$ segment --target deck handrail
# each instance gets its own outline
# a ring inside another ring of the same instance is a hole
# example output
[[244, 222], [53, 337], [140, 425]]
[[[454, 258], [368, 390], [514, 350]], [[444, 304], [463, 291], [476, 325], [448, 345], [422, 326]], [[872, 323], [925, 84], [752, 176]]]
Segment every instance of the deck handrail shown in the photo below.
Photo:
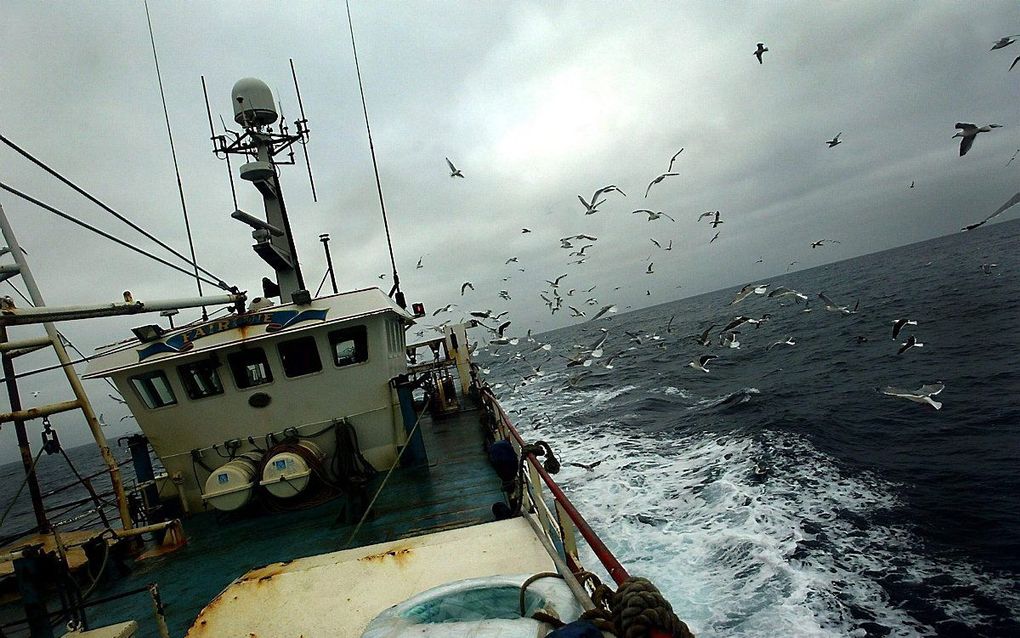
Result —
[[[612, 578], [619, 585], [629, 578], [629, 573], [605, 544], [534, 455], [528, 452], [527, 460], [542, 479], [552, 494], [555, 501], [568, 517]], [[494, 409], [502, 424], [521, 447], [526, 445], [525, 440], [512, 423], [490, 388], [484, 383], [479, 385], [480, 396]]]

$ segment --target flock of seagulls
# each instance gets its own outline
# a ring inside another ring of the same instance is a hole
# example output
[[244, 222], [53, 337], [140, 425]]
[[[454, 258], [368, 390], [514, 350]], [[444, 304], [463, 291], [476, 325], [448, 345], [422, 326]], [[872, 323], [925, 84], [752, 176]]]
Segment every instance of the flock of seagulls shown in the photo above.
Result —
[[[602, 302], [595, 291], [599, 284], [578, 283], [580, 274], [567, 272], [546, 280], [546, 288], [536, 292], [550, 314], [567, 311], [572, 318], [594, 322], [618, 311], [615, 304]], [[733, 306], [752, 296], [765, 296], [784, 307], [803, 304], [802, 313], [812, 312], [811, 301], [817, 300], [826, 312], [847, 316], [860, 313], [860, 303], [838, 303], [820, 291], [815, 297], [784, 286], [771, 287], [765, 282], [745, 285], [728, 305]], [[716, 344], [726, 350], [738, 350], [747, 345], [741, 342], [749, 327], [758, 327], [772, 318], [769, 312], [759, 316], [741, 315], [718, 320], [700, 332], [685, 338], [705, 349]], [[485, 309], [469, 312], [470, 320], [491, 332], [486, 344], [491, 355], [502, 356], [501, 346], [522, 344], [522, 338], [509, 336], [511, 320], [497, 323], [508, 313]], [[559, 355], [569, 368], [589, 368], [597, 362], [611, 370], [615, 361], [628, 353], [623, 349], [601, 361], [609, 334], [608, 328], [601, 327], [598, 342], [588, 346], [575, 345], [572, 353]], [[598, 238], [588, 233], [561, 237], [559, 248], [568, 251], [567, 267], [582, 266], [596, 249]], [[529, 330], [523, 341], [531, 345], [530, 349], [513, 351], [509, 357], [527, 361], [527, 356], [536, 354], [547, 357], [514, 385], [514, 390], [543, 375], [542, 368], [553, 357], [550, 344], [537, 342]], [[941, 393], [946, 385], [940, 381], [912, 391], [889, 387], [880, 390], [881, 394], [941, 408], [942, 403], [931, 398]], [[628, 194], [614, 183], [594, 189], [592, 196], [576, 195], [585, 217], [596, 215], [612, 196], [626, 198]], [[892, 321], [892, 339], [899, 342], [896, 357], [925, 346], [914, 334], [904, 334], [904, 340], [899, 343], [900, 335], [919, 324], [915, 319], [897, 318]], [[959, 156], [964, 156], [971, 150], [977, 135], [1001, 128], [1000, 124], [975, 125], [959, 121], [955, 126], [960, 141]], [[669, 159], [667, 168], [648, 182], [643, 199], [648, 199], [653, 188], [682, 175], [676, 166], [685, 147], [680, 147]], [[714, 233], [707, 243], [712, 244], [720, 238], [720, 227], [726, 222], [720, 210], [701, 212], [695, 222], [707, 221]], [[710, 364], [722, 362], [721, 354], [704, 353], [691, 360], [686, 366], [705, 374], [711, 374]], [[661, 334], [626, 334], [631, 350], [649, 342], [665, 349], [666, 343]], [[665, 220], [676, 223], [678, 217], [652, 208], [638, 208], [630, 211], [631, 215], [643, 215], [647, 223]], [[1019, 192], [991, 215], [962, 229], [973, 230], [1020, 202]], [[782, 339], [762, 345], [768, 354], [777, 348], [791, 348], [798, 345], [791, 334]], [[841, 243], [839, 239], [823, 238], [810, 242], [811, 250]], [[993, 44], [992, 52], [1012, 45], [1019, 36], [1005, 36]], [[657, 250], [673, 251], [673, 239], [660, 241], [653, 237], [649, 240]], [[446, 161], [450, 177], [464, 179], [464, 173], [447, 156]], [[840, 131], [824, 143], [831, 149], [842, 144], [844, 132]], [[504, 265], [525, 272], [517, 255], [505, 258]], [[760, 65], [764, 63], [763, 54], [770, 50], [760, 41], [754, 53]], [[432, 312], [432, 317], [452, 313], [457, 304], [448, 304]], [[655, 261], [649, 257], [643, 275], [656, 276]], [[461, 298], [476, 289], [468, 280], [461, 285]], [[498, 299], [508, 302], [511, 298], [508, 290], [499, 290]], [[533, 234], [532, 228], [521, 227], [521, 235]], [[441, 331], [449, 319], [431, 328]], [[857, 343], [867, 342], [867, 336], [857, 336]], [[984, 264], [983, 268], [988, 275], [993, 264]], [[503, 282], [511, 281], [512, 272], [503, 276]], [[787, 271], [799, 262], [794, 260], [789, 263]], [[671, 333], [672, 317], [665, 328]], [[476, 351], [481, 347], [477, 342], [471, 346]], [[488, 325], [485, 321], [494, 321], [499, 325]], [[1007, 165], [1020, 154], [1020, 148]], [[423, 268], [420, 258], [416, 268]], [[908, 188], [916, 187], [913, 179]], [[1019, 56], [1010, 69], [1020, 61]]]

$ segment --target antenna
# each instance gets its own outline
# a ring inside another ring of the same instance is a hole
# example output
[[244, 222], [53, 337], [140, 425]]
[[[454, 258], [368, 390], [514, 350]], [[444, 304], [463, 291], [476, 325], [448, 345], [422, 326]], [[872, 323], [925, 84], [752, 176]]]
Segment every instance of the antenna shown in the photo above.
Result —
[[[225, 138], [222, 136], [216, 136], [212, 119], [206, 84], [204, 76], [200, 76], [204, 95], [211, 136], [210, 138], [213, 143], [215, 155], [219, 150], [218, 141], [225, 146]], [[232, 175], [232, 171], [229, 159], [229, 155], [226, 155], [229, 182], [234, 208], [238, 209], [237, 197]], [[220, 116], [223, 127], [227, 131], [225, 124], [222, 120], [222, 116]]]
[[317, 203], [317, 198], [309, 156], [306, 146], [308, 134], [307, 121], [303, 108], [303, 104], [296, 75], [293, 59], [289, 59], [297, 98], [299, 107], [299, 111], [301, 119], [295, 122], [298, 132], [301, 137], [300, 144], [301, 144], [309, 179], [313, 201]]
[[[157, 77], [165, 118], [169, 141], [176, 177], [187, 237], [199, 296], [202, 297], [202, 284], [199, 275], [195, 250], [185, 198], [182, 180], [175, 149], [164, 90], [159, 66], [157, 52], [147, 1], [144, 4]], [[208, 320], [208, 312], [206, 307], [202, 305], [202, 321]]]

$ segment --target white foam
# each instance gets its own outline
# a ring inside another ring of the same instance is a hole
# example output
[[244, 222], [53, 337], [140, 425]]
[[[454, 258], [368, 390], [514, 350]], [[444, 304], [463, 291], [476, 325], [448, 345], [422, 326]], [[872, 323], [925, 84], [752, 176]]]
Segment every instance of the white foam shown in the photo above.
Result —
[[[919, 581], [948, 572], [1012, 608], [1020, 608], [1007, 583], [997, 583], [970, 565], [934, 564], [917, 549], [919, 542], [906, 528], [854, 524], [854, 519], [871, 521], [874, 513], [897, 506], [895, 487], [874, 476], [846, 476], [837, 464], [792, 433], [766, 432], [753, 435], [711, 435], [695, 431], [670, 438], [619, 427], [619, 422], [604, 417], [606, 404], [622, 394], [640, 389], [631, 385], [611, 390], [564, 389], [562, 383], [549, 395], [514, 396], [513, 404], [552, 416], [558, 427], [541, 430], [542, 438], [550, 442], [563, 461], [582, 463], [602, 462], [592, 471], [565, 465], [557, 480], [631, 574], [650, 577], [663, 591], [681, 617], [700, 638], [778, 635], [838, 637], [863, 634], [861, 624], [851, 613], [851, 607], [866, 614], [898, 636], [921, 636], [935, 633], [889, 601], [887, 592], [869, 573], [887, 574], [892, 565], [909, 565], [902, 577]], [[957, 619], [976, 622], [980, 613], [965, 601], [946, 613]], [[583, 557], [586, 567], [599, 573], [598, 561], [590, 554]], [[702, 400], [702, 404], [716, 404], [734, 394]], [[683, 391], [671, 386], [657, 391], [679, 395]], [[760, 393], [756, 388], [740, 389], [748, 397]]]

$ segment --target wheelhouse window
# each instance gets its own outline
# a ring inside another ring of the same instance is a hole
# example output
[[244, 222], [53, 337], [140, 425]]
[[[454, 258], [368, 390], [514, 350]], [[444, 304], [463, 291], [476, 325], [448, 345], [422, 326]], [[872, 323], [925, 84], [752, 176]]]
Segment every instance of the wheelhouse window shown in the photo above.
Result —
[[367, 328], [362, 325], [330, 332], [328, 336], [335, 365], [341, 367], [367, 361]]
[[322, 365], [315, 338], [309, 336], [287, 341], [281, 342], [277, 348], [287, 377], [295, 377], [322, 371]]
[[222, 383], [218, 375], [219, 362], [211, 360], [204, 360], [178, 366], [178, 371], [181, 382], [190, 399], [200, 399], [222, 394], [224, 391]]
[[272, 373], [265, 353], [262, 348], [255, 347], [228, 354], [227, 359], [236, 384], [240, 389], [244, 389], [273, 382]]
[[151, 409], [174, 405], [177, 401], [166, 375], [163, 371], [156, 371], [131, 377], [130, 381], [135, 390], [146, 406]]

